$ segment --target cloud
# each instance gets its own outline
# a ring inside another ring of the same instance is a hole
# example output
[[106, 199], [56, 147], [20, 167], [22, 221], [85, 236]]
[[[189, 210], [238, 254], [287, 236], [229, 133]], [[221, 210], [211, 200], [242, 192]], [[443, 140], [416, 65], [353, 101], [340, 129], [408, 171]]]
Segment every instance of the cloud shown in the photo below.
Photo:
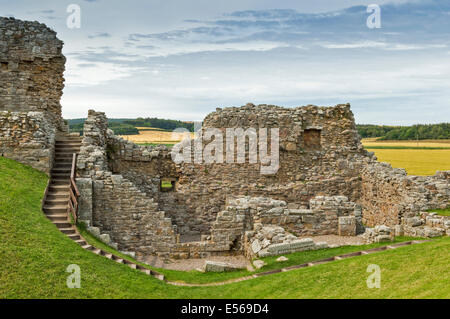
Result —
[[[152, 24], [124, 25], [123, 30], [107, 29], [114, 37], [108, 35], [108, 46], [95, 46], [98, 41], [89, 41], [89, 47], [81, 45], [67, 54], [69, 63], [66, 74], [67, 82], [64, 98], [65, 105], [79, 105], [73, 112], [90, 108], [93, 104], [106, 111], [110, 117], [157, 116], [199, 121], [216, 106], [242, 105], [249, 101], [289, 106], [312, 104], [327, 105], [351, 102], [359, 122], [392, 124], [434, 120], [432, 115], [441, 109], [440, 118], [450, 115], [448, 86], [450, 86], [449, 39], [450, 22], [448, 15], [450, 2], [424, 0], [381, 6], [382, 29], [368, 29], [366, 25], [367, 14], [365, 5], [345, 9], [319, 13], [304, 13], [289, 9], [231, 11], [214, 17], [196, 13], [193, 20], [186, 13], [175, 28]], [[91, 30], [82, 36], [103, 37]]]
[[110, 38], [111, 36], [112, 35], [106, 32], [99, 32], [94, 34], [88, 35], [89, 40], [90, 39], [101, 38]]

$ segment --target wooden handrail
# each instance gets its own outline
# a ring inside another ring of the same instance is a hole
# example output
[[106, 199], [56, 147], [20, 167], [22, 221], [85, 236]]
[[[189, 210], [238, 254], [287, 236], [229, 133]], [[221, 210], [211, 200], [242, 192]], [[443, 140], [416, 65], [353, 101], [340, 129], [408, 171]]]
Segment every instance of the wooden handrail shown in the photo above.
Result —
[[42, 199], [41, 205], [41, 209], [43, 212], [44, 208], [45, 202], [47, 198], [49, 190], [51, 178], [49, 178], [47, 182], [47, 185], [45, 190], [44, 195]]
[[70, 177], [70, 181], [69, 194], [70, 194], [69, 201], [68, 209], [70, 213], [71, 213], [75, 223], [77, 222], [78, 205], [78, 201], [77, 199], [80, 195], [79, 191], [76, 185], [75, 179], [76, 175], [76, 171], [77, 155], [75, 152], [73, 155], [72, 161], [72, 165]]

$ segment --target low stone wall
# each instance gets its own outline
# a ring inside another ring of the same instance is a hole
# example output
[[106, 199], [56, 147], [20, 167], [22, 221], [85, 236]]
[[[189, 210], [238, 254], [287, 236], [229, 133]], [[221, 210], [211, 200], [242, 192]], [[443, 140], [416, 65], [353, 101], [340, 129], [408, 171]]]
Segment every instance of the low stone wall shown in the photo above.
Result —
[[253, 223], [259, 223], [263, 225], [278, 225], [299, 236], [339, 234], [339, 218], [343, 216], [351, 216], [355, 218], [355, 235], [362, 232], [361, 215], [361, 208], [353, 202], [348, 201], [348, 198], [344, 196], [317, 196], [309, 201], [309, 208], [288, 208], [293, 206], [285, 202], [265, 197], [247, 197], [231, 197], [227, 203], [227, 210], [231, 211], [235, 210], [252, 217]]
[[2, 156], [16, 160], [48, 174], [52, 167], [56, 129], [53, 125], [47, 118], [43, 112], [16, 112], [0, 111], [0, 156]]
[[445, 235], [450, 236], [450, 216], [441, 216], [435, 213], [421, 212], [413, 217], [404, 218], [402, 221], [402, 225], [399, 225], [401, 234], [408, 236], [419, 237], [436, 237]]

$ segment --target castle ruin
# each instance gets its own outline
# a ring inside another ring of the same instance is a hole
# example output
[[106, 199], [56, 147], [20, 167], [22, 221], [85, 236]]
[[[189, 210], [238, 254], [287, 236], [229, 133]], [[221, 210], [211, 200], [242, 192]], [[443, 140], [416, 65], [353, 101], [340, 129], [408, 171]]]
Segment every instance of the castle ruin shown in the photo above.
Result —
[[[375, 156], [363, 149], [349, 104], [340, 104], [333, 107], [306, 106], [293, 108], [248, 104], [244, 106], [217, 109], [204, 119], [202, 129], [216, 128], [224, 134], [227, 128], [279, 129], [279, 168], [274, 174], [261, 174], [260, 163], [250, 163], [248, 146], [242, 163], [174, 163], [170, 149], [164, 146], [139, 146], [116, 136], [108, 129], [106, 114], [90, 110], [86, 120], [76, 167], [76, 182], [80, 193], [78, 218], [100, 233], [105, 234], [119, 250], [136, 253], [137, 258], [153, 255], [177, 258], [196, 258], [214, 255], [243, 254], [250, 257], [273, 255], [317, 247], [309, 241], [298, 237], [334, 234], [352, 236], [363, 233], [365, 228], [384, 225], [394, 228], [397, 234], [428, 237], [449, 234], [450, 220], [423, 212], [429, 209], [444, 208], [450, 205], [449, 172], [439, 172], [429, 177], [407, 176], [405, 171], [377, 161]], [[63, 74], [65, 59], [61, 52], [62, 44], [53, 31], [36, 22], [25, 22], [9, 18], [0, 18], [0, 155], [14, 159], [51, 175], [54, 161], [55, 140], [69, 131], [61, 116], [60, 98], [64, 84]], [[170, 191], [162, 190], [162, 180], [168, 180], [174, 185]], [[210, 142], [202, 138], [200, 144], [203, 151]]]

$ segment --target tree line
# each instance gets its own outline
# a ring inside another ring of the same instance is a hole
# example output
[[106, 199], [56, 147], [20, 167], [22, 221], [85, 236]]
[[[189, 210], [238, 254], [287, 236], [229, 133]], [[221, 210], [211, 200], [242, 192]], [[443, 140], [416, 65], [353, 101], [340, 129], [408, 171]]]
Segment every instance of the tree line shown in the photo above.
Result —
[[370, 138], [376, 137], [380, 140], [414, 140], [437, 139], [450, 139], [450, 123], [441, 123], [439, 124], [420, 124], [409, 126], [391, 126], [377, 125], [357, 124], [357, 130], [362, 138]]
[[[137, 127], [143, 127], [156, 128], [169, 131], [172, 131], [177, 128], [183, 128], [187, 129], [191, 132], [195, 131], [194, 130], [194, 123], [190, 122], [185, 122], [177, 120], [173, 120], [153, 118], [139, 118], [135, 119], [108, 119], [108, 128], [112, 129], [116, 135], [136, 135], [140, 133]], [[84, 124], [85, 119], [71, 119], [67, 121], [71, 132], [78, 132], [82, 135]]]

